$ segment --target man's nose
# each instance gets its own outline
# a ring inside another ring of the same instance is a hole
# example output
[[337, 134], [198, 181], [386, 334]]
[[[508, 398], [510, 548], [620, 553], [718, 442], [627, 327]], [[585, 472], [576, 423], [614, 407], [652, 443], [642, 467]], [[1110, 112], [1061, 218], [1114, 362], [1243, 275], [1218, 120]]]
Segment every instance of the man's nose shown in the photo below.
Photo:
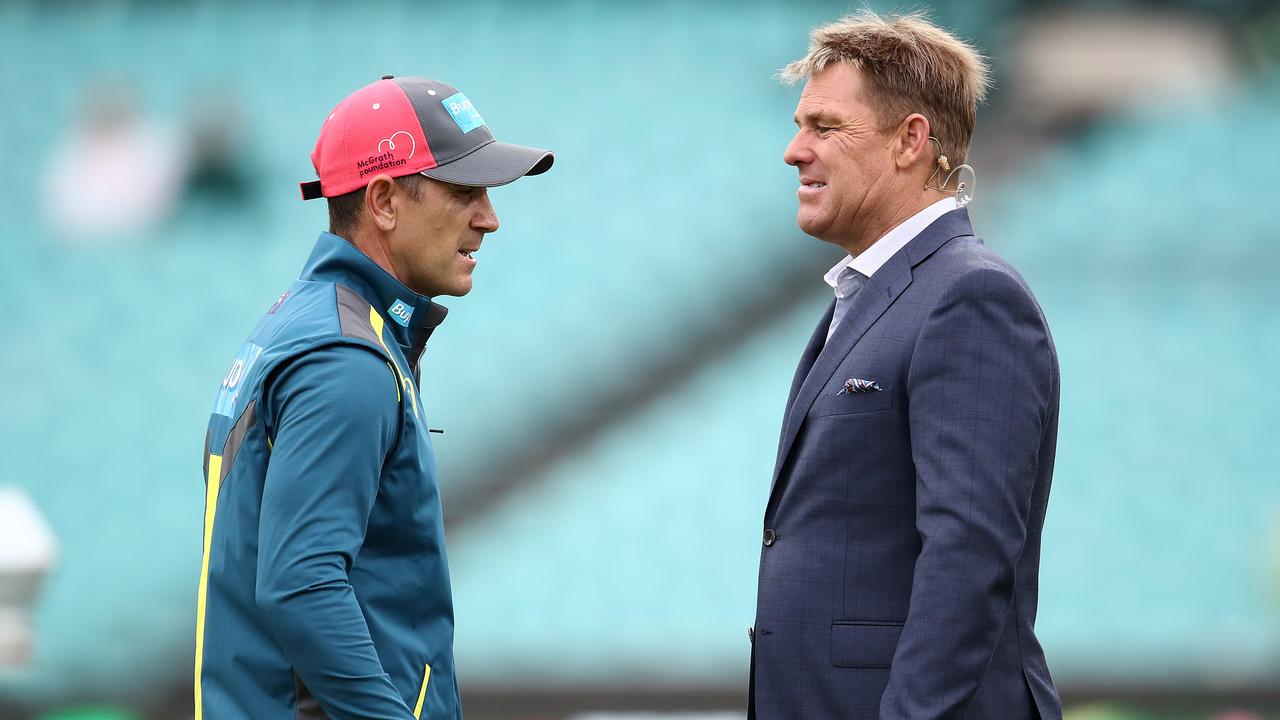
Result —
[[482, 196], [480, 202], [480, 206], [477, 211], [472, 220], [471, 227], [476, 230], [487, 233], [492, 233], [497, 231], [499, 227], [499, 220], [486, 191]]
[[784, 162], [789, 165], [795, 166], [813, 161], [812, 152], [804, 138], [802, 132], [797, 132], [784, 152]]

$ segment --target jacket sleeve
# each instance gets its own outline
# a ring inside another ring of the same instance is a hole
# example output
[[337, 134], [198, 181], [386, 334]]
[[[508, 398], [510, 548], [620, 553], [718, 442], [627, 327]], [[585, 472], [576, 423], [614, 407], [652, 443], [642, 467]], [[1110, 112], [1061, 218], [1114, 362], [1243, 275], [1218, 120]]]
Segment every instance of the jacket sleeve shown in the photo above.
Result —
[[880, 707], [882, 720], [925, 720], [962, 717], [982, 682], [1005, 624], [1012, 621], [1016, 565], [1024, 547], [1042, 437], [1058, 372], [1047, 328], [1033, 298], [1013, 276], [993, 267], [959, 275], [927, 318], [917, 340], [908, 376], [909, 428], [916, 475], [916, 523], [922, 545], [916, 561], [909, 610]]
[[256, 594], [257, 606], [301, 681], [331, 718], [412, 720], [413, 716], [381, 665], [348, 574], [363, 543], [384, 460], [395, 440], [399, 419], [396, 381], [383, 358], [370, 350], [346, 345], [319, 349], [295, 359], [275, 375], [263, 392], [268, 431], [274, 435], [261, 503]]

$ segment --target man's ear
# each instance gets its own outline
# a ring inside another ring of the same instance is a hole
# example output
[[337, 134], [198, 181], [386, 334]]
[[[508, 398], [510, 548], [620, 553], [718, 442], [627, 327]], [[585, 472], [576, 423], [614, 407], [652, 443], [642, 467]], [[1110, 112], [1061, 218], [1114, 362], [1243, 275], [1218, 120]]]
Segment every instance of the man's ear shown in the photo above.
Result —
[[372, 224], [380, 231], [389, 232], [395, 228], [396, 224], [397, 199], [398, 189], [393, 179], [389, 175], [381, 174], [374, 177], [366, 188], [364, 197], [365, 209]]
[[913, 113], [907, 117], [898, 129], [896, 139], [897, 150], [895, 161], [898, 168], [904, 170], [927, 166], [933, 161], [931, 144], [929, 138], [931, 131], [928, 119], [920, 113]]

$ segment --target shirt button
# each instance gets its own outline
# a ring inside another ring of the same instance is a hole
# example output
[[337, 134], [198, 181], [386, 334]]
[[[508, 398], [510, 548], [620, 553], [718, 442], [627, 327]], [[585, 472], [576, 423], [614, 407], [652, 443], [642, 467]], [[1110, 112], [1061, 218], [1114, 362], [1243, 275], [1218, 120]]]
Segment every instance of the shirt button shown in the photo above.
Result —
[[779, 538], [773, 529], [765, 529], [763, 537], [763, 542], [765, 546], [772, 546], [776, 541]]

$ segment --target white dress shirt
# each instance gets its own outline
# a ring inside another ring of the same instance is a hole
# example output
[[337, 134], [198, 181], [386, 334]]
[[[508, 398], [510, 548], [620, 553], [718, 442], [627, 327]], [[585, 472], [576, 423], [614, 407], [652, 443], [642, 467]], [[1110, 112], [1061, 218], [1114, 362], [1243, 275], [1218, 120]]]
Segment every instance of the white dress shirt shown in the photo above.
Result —
[[[848, 267], [869, 278], [910, 241], [931, 224], [944, 214], [959, 207], [954, 197], [947, 197], [936, 202], [918, 212], [893, 228], [856, 257], [848, 255], [829, 270], [824, 276], [824, 280], [833, 290], [837, 299], [843, 299], [842, 292], [838, 284], [838, 276]], [[838, 316], [833, 316], [828, 332], [828, 340], [842, 318]]]

